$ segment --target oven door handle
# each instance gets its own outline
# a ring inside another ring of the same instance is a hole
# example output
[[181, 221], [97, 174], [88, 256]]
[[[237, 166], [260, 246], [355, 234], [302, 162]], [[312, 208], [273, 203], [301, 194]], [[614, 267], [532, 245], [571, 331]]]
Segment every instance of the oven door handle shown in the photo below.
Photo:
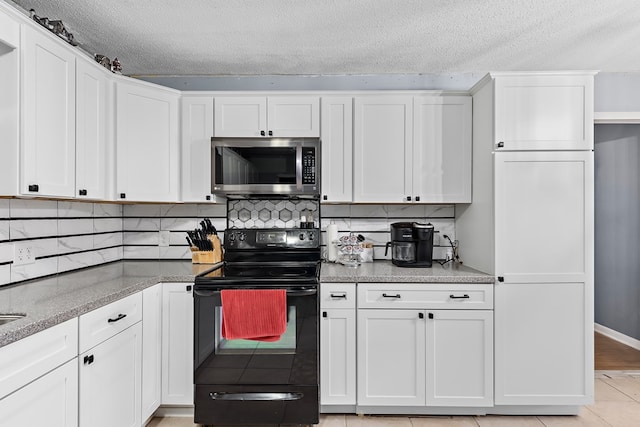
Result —
[[299, 400], [303, 398], [304, 394], [300, 392], [253, 392], [241, 393], [219, 392], [212, 392], [208, 394], [212, 400], [250, 401], [286, 401]]
[[[287, 296], [311, 296], [317, 294], [317, 289], [307, 289], [299, 290], [291, 289], [286, 292]], [[205, 297], [217, 296], [220, 295], [220, 290], [208, 290], [194, 289], [194, 294], [198, 296]]]

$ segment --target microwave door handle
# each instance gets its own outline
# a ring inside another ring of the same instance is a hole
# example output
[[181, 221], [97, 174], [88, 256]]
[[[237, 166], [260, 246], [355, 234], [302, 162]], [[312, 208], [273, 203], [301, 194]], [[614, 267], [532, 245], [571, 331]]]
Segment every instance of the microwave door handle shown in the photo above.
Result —
[[296, 145], [296, 186], [297, 190], [302, 191], [302, 175], [303, 171], [302, 158], [302, 145], [299, 141]]

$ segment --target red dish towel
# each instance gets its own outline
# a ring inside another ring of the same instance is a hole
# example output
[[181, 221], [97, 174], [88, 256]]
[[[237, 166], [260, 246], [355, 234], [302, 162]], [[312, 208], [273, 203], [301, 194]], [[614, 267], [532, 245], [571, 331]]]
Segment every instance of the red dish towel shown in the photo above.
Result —
[[223, 316], [222, 323], [222, 336], [227, 339], [246, 339], [269, 342], [278, 341], [286, 330], [287, 316], [286, 289], [269, 289], [267, 290], [222, 290], [221, 295]]

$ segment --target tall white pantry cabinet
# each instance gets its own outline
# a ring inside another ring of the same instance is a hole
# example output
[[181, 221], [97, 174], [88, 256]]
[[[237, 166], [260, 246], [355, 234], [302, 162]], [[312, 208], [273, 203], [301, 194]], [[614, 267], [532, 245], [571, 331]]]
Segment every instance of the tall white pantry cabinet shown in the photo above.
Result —
[[495, 275], [495, 379], [494, 400], [496, 413], [577, 413], [579, 406], [593, 402], [593, 226], [593, 72], [558, 72], [554, 73], [491, 73], [473, 88], [473, 203], [456, 207], [456, 231], [460, 246], [460, 256], [466, 265]]

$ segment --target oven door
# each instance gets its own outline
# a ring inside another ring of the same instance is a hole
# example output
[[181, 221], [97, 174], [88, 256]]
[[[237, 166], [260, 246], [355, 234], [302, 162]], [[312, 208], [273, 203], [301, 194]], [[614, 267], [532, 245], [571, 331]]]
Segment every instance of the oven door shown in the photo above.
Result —
[[313, 424], [318, 422], [318, 306], [317, 287], [301, 286], [287, 288], [287, 328], [281, 339], [275, 342], [263, 342], [247, 340], [228, 340], [222, 337], [221, 330], [222, 311], [220, 291], [203, 284], [194, 287], [194, 347], [195, 423], [207, 424]]

